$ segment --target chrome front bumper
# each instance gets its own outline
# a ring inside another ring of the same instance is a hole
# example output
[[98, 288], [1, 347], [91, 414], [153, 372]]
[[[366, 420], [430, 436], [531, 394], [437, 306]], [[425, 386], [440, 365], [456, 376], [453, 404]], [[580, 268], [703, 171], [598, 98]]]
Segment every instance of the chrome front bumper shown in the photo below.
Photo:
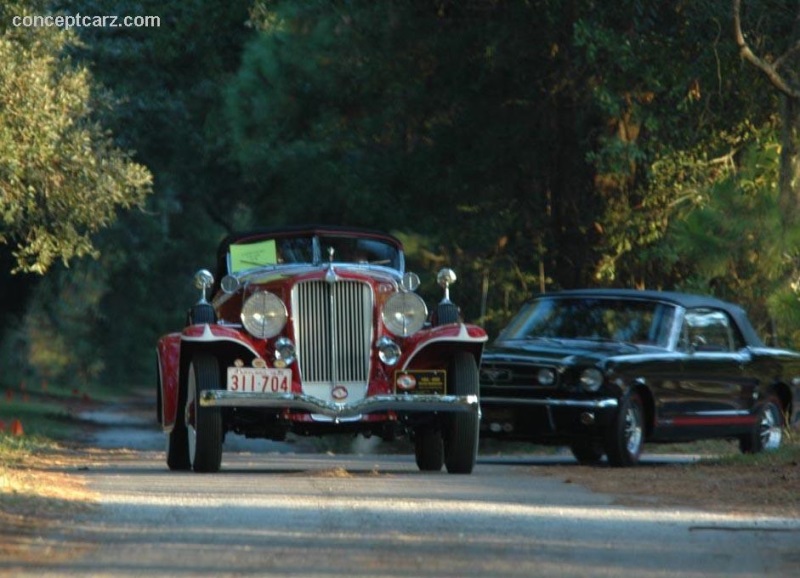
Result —
[[307, 411], [336, 419], [356, 417], [364, 414], [387, 411], [408, 412], [468, 412], [480, 414], [479, 396], [473, 395], [465, 396], [443, 395], [381, 395], [368, 397], [358, 402], [350, 404], [331, 403], [309, 395], [290, 393], [279, 394], [230, 392], [226, 390], [202, 390], [199, 396], [200, 405], [206, 407], [230, 407], [292, 409]]
[[596, 409], [615, 408], [619, 405], [617, 398], [611, 398], [592, 400], [580, 400], [558, 399], [547, 398], [539, 399], [495, 397], [485, 397], [480, 400], [484, 405], [522, 406], [570, 407], [575, 408], [598, 410]]

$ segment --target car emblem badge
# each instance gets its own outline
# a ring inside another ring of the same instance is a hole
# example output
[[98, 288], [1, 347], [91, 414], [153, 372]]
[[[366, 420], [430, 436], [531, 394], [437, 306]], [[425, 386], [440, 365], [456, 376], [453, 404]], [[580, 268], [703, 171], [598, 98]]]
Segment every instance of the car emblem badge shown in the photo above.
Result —
[[255, 368], [265, 368], [266, 366], [266, 362], [264, 359], [260, 358], [254, 358], [252, 362], [252, 366]]
[[413, 375], [409, 374], [402, 374], [397, 376], [396, 384], [399, 389], [406, 391], [413, 389], [416, 385], [416, 379]]
[[349, 393], [346, 387], [341, 385], [338, 385], [333, 388], [331, 392], [331, 396], [334, 400], [338, 401], [342, 401], [348, 397]]
[[511, 381], [512, 375], [511, 371], [507, 369], [490, 368], [488, 369], [483, 369], [481, 373], [487, 379], [492, 382], [498, 382]]

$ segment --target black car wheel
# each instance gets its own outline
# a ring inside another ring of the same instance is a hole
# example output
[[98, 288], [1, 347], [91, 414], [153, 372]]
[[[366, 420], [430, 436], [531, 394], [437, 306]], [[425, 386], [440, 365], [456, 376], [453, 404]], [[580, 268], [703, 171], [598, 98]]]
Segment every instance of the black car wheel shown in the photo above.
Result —
[[193, 305], [189, 312], [188, 325], [196, 324], [208, 324], [216, 322], [216, 314], [213, 306], [207, 303], [199, 303], [194, 305]]
[[769, 396], [763, 403], [758, 406], [756, 423], [750, 433], [740, 438], [740, 448], [743, 453], [757, 453], [763, 451], [770, 451], [778, 449], [782, 442], [784, 425], [784, 416], [781, 402], [773, 396]]
[[623, 467], [635, 465], [639, 460], [643, 443], [644, 433], [644, 413], [641, 398], [636, 392], [631, 392], [628, 396], [622, 399], [616, 416], [606, 433], [605, 448], [609, 464], [615, 467]]
[[429, 428], [420, 428], [415, 431], [414, 435], [416, 464], [421, 471], [440, 471], [444, 463], [444, 452], [442, 436], [440, 430]]
[[457, 306], [451, 302], [442, 302], [437, 305], [436, 316], [436, 325], [440, 326], [453, 323], [458, 323], [460, 319], [459, 311]]
[[570, 447], [572, 454], [581, 465], [594, 465], [600, 462], [604, 454], [603, 449], [599, 443], [594, 441], [581, 441], [577, 442], [573, 442]]
[[191, 464], [189, 460], [188, 437], [187, 429], [179, 412], [177, 419], [166, 439], [166, 458], [167, 464], [170, 470], [184, 471], [191, 469]]
[[218, 363], [215, 357], [204, 355], [194, 357], [189, 368], [187, 394], [184, 417], [188, 434], [189, 459], [195, 472], [215, 472], [219, 470], [221, 465], [223, 436], [221, 414], [217, 408], [204, 407], [199, 404], [199, 393], [204, 390], [218, 389], [220, 381]]
[[[444, 461], [447, 471], [452, 474], [468, 474], [472, 472], [477, 458], [479, 427], [479, 415], [474, 412], [458, 412], [448, 416], [444, 442]], [[461, 396], [472, 395], [478, 396], [479, 390], [478, 371], [474, 356], [466, 352], [458, 352], [453, 355], [447, 378], [449, 394]]]

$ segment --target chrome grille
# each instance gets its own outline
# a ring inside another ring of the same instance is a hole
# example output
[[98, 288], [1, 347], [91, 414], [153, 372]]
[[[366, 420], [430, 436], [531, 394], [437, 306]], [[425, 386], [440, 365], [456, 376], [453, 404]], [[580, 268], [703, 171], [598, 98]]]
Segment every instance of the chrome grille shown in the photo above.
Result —
[[364, 383], [368, 382], [372, 333], [373, 294], [369, 284], [352, 281], [339, 281], [332, 283], [325, 281], [299, 282], [294, 288], [292, 294], [295, 336], [299, 367], [304, 384], [325, 383], [333, 384], [350, 383]]

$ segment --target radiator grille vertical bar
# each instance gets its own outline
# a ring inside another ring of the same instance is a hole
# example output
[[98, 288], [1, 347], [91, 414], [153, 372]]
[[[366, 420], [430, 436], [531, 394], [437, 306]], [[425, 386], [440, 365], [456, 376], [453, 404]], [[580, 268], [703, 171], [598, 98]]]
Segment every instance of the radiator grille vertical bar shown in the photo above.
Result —
[[303, 381], [307, 383], [364, 383], [368, 382], [371, 342], [373, 301], [371, 288], [369, 284], [352, 281], [339, 281], [332, 284], [325, 281], [310, 281], [297, 284], [293, 291], [295, 332], [298, 361]]

